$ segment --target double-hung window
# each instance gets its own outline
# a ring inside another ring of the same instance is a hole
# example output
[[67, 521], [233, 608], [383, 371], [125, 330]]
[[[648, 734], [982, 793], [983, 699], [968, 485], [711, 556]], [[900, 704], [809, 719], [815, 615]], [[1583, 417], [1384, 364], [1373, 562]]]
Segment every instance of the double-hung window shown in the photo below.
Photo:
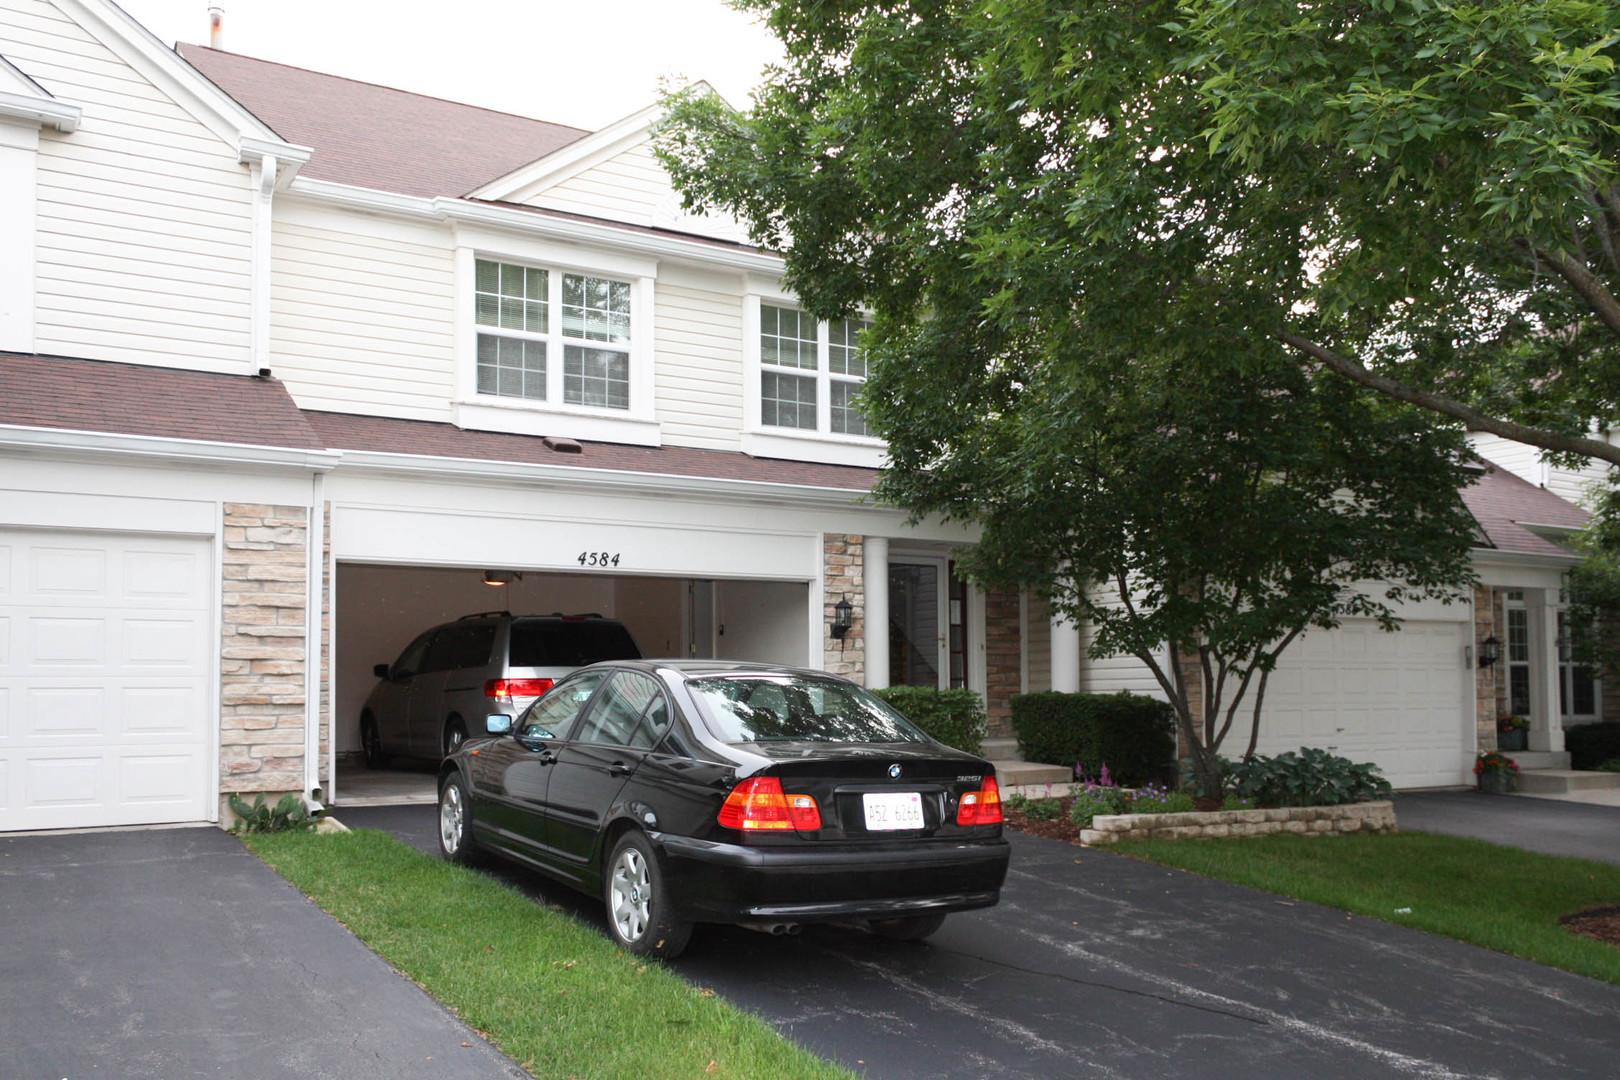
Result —
[[628, 281], [478, 258], [475, 265], [476, 387], [477, 395], [627, 412], [631, 408], [632, 284]]
[[759, 322], [759, 421], [762, 432], [784, 431], [819, 435], [871, 437], [870, 430], [854, 399], [867, 377], [866, 361], [859, 344], [860, 335], [871, 323], [856, 318], [819, 322], [796, 308], [761, 302]]

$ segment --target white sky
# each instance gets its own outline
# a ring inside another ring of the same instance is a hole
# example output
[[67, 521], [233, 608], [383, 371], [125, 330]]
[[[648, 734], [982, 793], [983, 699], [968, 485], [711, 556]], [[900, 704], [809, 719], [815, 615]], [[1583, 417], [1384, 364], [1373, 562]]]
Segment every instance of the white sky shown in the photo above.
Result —
[[[459, 4], [417, 0], [224, 0], [224, 47], [231, 52], [594, 130], [656, 102], [660, 77], [707, 81], [734, 105], [745, 108], [765, 66], [782, 57], [775, 40], [753, 17], [731, 9], [721, 0], [463, 0]], [[208, 0], [117, 0], [123, 8], [164, 43], [209, 43]]]

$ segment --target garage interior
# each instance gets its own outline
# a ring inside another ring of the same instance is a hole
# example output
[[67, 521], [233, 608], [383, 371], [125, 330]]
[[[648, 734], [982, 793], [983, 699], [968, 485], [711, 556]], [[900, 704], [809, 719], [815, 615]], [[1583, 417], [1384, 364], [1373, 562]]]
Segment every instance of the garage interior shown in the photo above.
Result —
[[[333, 719], [337, 772], [332, 799], [352, 806], [375, 801], [432, 801], [435, 763], [396, 760], [380, 775], [363, 767], [358, 717], [375, 682], [374, 665], [393, 662], [416, 635], [436, 625], [475, 613], [508, 611], [516, 615], [596, 614], [623, 622], [646, 657], [705, 657], [807, 666], [809, 659], [810, 582], [706, 579], [524, 570], [520, 568], [404, 566], [338, 562], [333, 593]], [[485, 578], [506, 579], [503, 584], [489, 585]]]

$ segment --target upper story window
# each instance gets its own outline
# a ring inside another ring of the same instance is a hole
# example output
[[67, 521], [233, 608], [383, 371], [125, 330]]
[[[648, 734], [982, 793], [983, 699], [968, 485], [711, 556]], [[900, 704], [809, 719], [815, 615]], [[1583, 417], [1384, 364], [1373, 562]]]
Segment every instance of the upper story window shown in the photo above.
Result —
[[477, 333], [476, 389], [477, 394], [606, 409], [631, 409], [632, 285], [627, 281], [479, 259], [475, 271], [475, 305]]
[[869, 427], [853, 400], [867, 377], [866, 361], [859, 347], [859, 335], [872, 324], [866, 320], [848, 319], [818, 322], [797, 309], [763, 302], [760, 306], [759, 357], [760, 424], [763, 428], [792, 429], [809, 433], [870, 437]]

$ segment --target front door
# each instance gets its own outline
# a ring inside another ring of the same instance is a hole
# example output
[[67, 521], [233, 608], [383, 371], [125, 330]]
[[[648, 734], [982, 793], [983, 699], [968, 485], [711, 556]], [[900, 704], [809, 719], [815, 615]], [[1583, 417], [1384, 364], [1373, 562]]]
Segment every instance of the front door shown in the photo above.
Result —
[[945, 615], [947, 572], [945, 559], [918, 559], [905, 561], [891, 560], [889, 568], [890, 685], [945, 688], [941, 673], [948, 670], [948, 635]]

